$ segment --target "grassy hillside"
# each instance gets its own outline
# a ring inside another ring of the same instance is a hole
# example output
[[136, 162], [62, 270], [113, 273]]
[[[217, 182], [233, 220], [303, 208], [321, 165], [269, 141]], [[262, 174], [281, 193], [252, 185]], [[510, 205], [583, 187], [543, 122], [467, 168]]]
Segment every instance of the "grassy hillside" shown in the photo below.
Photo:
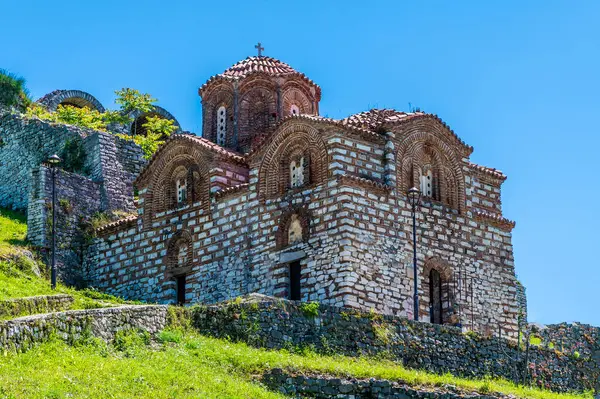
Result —
[[0, 208], [0, 301], [15, 298], [62, 293], [71, 295], [75, 298], [74, 309], [95, 308], [125, 303], [123, 300], [91, 290], [78, 291], [59, 284], [56, 290], [51, 289], [47, 271], [43, 263], [38, 260], [34, 252], [28, 247], [25, 239], [27, 228], [25, 215]]
[[441, 387], [451, 385], [467, 392], [491, 393], [498, 392], [534, 399], [591, 399], [592, 395], [558, 394], [531, 388], [519, 387], [509, 382], [498, 380], [470, 380], [406, 369], [392, 362], [365, 358], [360, 359], [337, 356], [320, 356], [313, 353], [292, 354], [284, 351], [270, 351], [252, 348], [243, 344], [214, 339], [179, 330], [168, 330], [158, 334], [158, 343], [151, 344], [147, 336], [135, 333], [121, 334], [111, 346], [92, 339], [72, 347], [58, 341], [51, 341], [23, 354], [8, 354], [0, 363], [0, 397], [15, 398], [187, 398], [281, 398], [279, 394], [268, 391], [259, 381], [263, 372], [275, 368], [281, 368], [289, 372], [326, 374], [334, 376], [366, 378], [372, 377], [403, 381], [413, 386], [428, 387]]
[[25, 245], [25, 240], [27, 228], [25, 216], [21, 214], [0, 208], [0, 259], [5, 259], [17, 254]]

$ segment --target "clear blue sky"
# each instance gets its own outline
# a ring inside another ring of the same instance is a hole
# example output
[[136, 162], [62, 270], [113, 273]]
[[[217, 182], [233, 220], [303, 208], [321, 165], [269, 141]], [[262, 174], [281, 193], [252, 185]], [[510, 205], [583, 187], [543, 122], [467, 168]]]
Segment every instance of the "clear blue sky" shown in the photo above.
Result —
[[201, 110], [197, 89], [208, 77], [255, 53], [254, 44], [261, 40], [267, 55], [282, 59], [323, 87], [322, 114], [337, 118], [378, 106], [407, 110], [409, 102], [443, 118], [465, 142], [475, 147], [472, 161], [503, 170], [509, 177], [503, 186], [504, 216], [517, 221], [514, 237], [517, 274], [528, 289], [530, 320], [544, 323], [578, 321], [600, 325], [600, 264], [598, 260], [600, 217], [595, 204], [600, 196], [598, 117], [600, 113], [600, 2], [516, 1], [489, 2], [321, 1], [272, 2], [264, 1], [225, 2], [175, 1], [91, 1], [3, 0], [2, 7], [0, 66], [24, 76], [35, 99], [55, 89], [79, 89], [90, 92], [108, 107], [113, 107], [114, 89], [132, 87], [153, 94], [166, 109], [176, 116], [185, 129], [200, 132]]

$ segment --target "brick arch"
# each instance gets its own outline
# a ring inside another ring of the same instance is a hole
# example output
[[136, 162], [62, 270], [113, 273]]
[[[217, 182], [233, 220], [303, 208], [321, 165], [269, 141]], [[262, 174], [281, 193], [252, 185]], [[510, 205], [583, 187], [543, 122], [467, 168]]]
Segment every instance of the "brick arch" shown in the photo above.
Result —
[[294, 84], [284, 86], [282, 98], [283, 108], [283, 113], [282, 117], [288, 116], [292, 114], [290, 110], [293, 105], [297, 106], [301, 114], [312, 114], [313, 112], [312, 107], [313, 109], [312, 103], [309, 96], [306, 91]]
[[80, 108], [87, 107], [93, 110], [96, 110], [103, 113], [105, 110], [104, 106], [92, 95], [83, 91], [77, 90], [56, 90], [39, 99], [37, 102], [47, 107], [46, 108], [51, 111], [56, 111], [58, 105], [71, 105]]
[[221, 106], [225, 107], [227, 116], [226, 117], [226, 147], [233, 147], [234, 145], [233, 129], [234, 123], [234, 95], [233, 88], [229, 85], [219, 85], [220, 90], [211, 91], [211, 94], [204, 99], [202, 104], [204, 109], [203, 116], [203, 125], [204, 123], [203, 137], [216, 143], [217, 141], [217, 111]]
[[275, 89], [269, 85], [264, 85], [259, 83], [252, 86], [247, 86], [245, 90], [240, 90], [239, 111], [239, 115], [238, 124], [239, 128], [238, 139], [238, 145], [241, 151], [245, 152], [249, 151], [253, 140], [263, 134], [276, 124], [277, 120], [277, 98]]
[[[191, 269], [193, 265], [193, 243], [192, 234], [187, 230], [179, 230], [169, 240], [167, 246], [167, 253], [165, 259], [165, 263], [166, 267], [165, 272], [165, 279], [170, 279], [178, 274], [188, 273]], [[179, 260], [180, 250], [182, 246], [186, 246], [186, 260], [185, 264], [180, 264]]]
[[171, 178], [178, 168], [184, 167], [192, 177], [192, 184], [188, 186], [188, 199], [189, 203], [201, 201], [204, 209], [208, 209], [210, 198], [210, 180], [209, 176], [210, 170], [209, 164], [210, 156], [187, 141], [183, 142], [171, 141], [150, 164], [148, 171], [151, 177], [147, 184], [147, 190], [144, 197], [144, 221], [146, 226], [150, 225], [155, 214], [166, 210], [172, 199], [174, 183]]
[[289, 236], [289, 227], [295, 214], [298, 218], [302, 227], [302, 241], [307, 241], [309, 237], [310, 219], [310, 214], [306, 207], [297, 207], [295, 208], [290, 208], [283, 212], [278, 225], [278, 229], [276, 235], [277, 249], [286, 248], [289, 244], [288, 240]]
[[462, 212], [465, 208], [465, 185], [460, 154], [455, 148], [433, 132], [424, 130], [418, 126], [404, 132], [401, 141], [397, 144], [396, 155], [397, 162], [400, 166], [397, 177], [397, 188], [402, 193], [406, 193], [411, 186], [418, 185], [418, 175], [419, 169], [428, 165], [436, 171], [436, 179], [440, 180], [434, 183], [437, 190], [436, 199]]
[[283, 124], [283, 127], [273, 135], [271, 142], [265, 151], [262, 162], [260, 166], [258, 187], [259, 197], [263, 199], [276, 197], [284, 194], [289, 182], [286, 161], [292, 156], [302, 153], [306, 154], [308, 160], [309, 176], [306, 185], [314, 185], [324, 183], [327, 179], [328, 163], [327, 148], [325, 143], [317, 129], [309, 125], [301, 123]]
[[145, 119], [150, 116], [158, 116], [162, 118], [173, 120], [177, 130], [175, 133], [179, 130], [181, 130], [181, 126], [175, 117], [169, 112], [163, 108], [159, 106], [154, 106], [150, 112], [142, 112], [137, 110], [133, 111], [128, 114], [132, 121], [128, 127], [128, 131], [133, 135], [135, 131], [137, 135], [144, 134], [145, 129], [141, 126], [147, 121]]

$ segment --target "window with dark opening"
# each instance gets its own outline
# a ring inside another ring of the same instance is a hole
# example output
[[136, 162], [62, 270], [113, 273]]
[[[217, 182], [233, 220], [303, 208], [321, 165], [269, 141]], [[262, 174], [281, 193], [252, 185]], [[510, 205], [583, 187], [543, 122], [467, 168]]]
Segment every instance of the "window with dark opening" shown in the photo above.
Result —
[[431, 323], [438, 324], [442, 324], [443, 322], [442, 317], [443, 313], [442, 302], [442, 280], [440, 274], [436, 269], [432, 269], [429, 276], [430, 292], [430, 317]]
[[186, 275], [176, 276], [177, 294], [177, 304], [180, 305], [185, 305], [186, 299], [185, 295], [186, 291]]
[[289, 289], [289, 300], [301, 300], [301, 284], [300, 282], [301, 278], [301, 268], [300, 261], [296, 261], [289, 264], [289, 280], [290, 284]]

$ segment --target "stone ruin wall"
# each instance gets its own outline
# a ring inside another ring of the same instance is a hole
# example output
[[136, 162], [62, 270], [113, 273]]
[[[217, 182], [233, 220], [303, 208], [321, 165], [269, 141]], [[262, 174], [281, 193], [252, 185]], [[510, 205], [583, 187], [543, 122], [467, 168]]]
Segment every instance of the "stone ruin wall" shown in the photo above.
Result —
[[58, 168], [56, 173], [57, 211], [57, 261], [59, 276], [68, 283], [82, 284], [81, 266], [88, 239], [90, 218], [97, 213], [116, 210], [123, 211], [133, 211], [133, 180], [146, 163], [139, 145], [107, 133], [67, 125], [50, 123], [36, 119], [30, 119], [15, 113], [6, 113], [0, 117], [0, 206], [27, 211], [28, 223], [28, 240], [47, 256], [51, 237], [52, 213], [51, 171], [44, 163], [51, 154], [62, 156], [67, 143], [77, 143], [84, 155], [82, 171], [68, 172]]
[[[385, 142], [374, 143], [339, 132], [332, 131], [327, 133], [329, 166], [327, 182], [275, 199], [259, 200], [259, 162], [251, 167], [248, 186], [213, 194], [209, 205], [199, 203], [179, 209], [156, 214], [150, 227], [143, 227], [142, 218], [104, 229], [96, 240], [87, 263], [91, 285], [119, 296], [163, 303], [175, 301], [175, 284], [168, 276], [168, 241], [187, 230], [193, 243], [193, 268], [188, 277], [187, 302], [211, 303], [253, 292], [286, 297], [288, 284], [287, 263], [300, 258], [302, 269], [302, 299], [334, 305], [350, 306], [403, 316], [412, 316], [412, 223], [410, 209], [403, 195], [398, 196], [395, 187], [387, 188], [375, 182], [389, 180], [395, 185], [394, 170], [383, 162]], [[451, 276], [460, 273], [473, 276], [472, 288], [454, 289], [454, 282], [449, 283], [451, 302], [461, 304], [460, 319], [463, 326], [484, 332], [497, 332], [516, 337], [518, 310], [510, 230], [493, 218], [475, 217], [475, 204], [500, 207], [499, 184], [492, 186], [464, 161], [468, 209], [466, 213], [460, 214], [437, 203], [424, 203], [418, 212], [419, 266], [421, 270], [434, 266]], [[310, 218], [310, 232], [304, 242], [282, 249], [278, 247], [277, 237], [282, 216], [303, 208]], [[429, 320], [427, 275], [424, 271], [420, 278], [421, 317]]]
[[[382, 356], [397, 361], [410, 368], [421, 369], [440, 374], [449, 373], [468, 378], [501, 377], [518, 383], [531, 382], [535, 385], [560, 392], [596, 390], [600, 389], [600, 347], [596, 344], [595, 349], [577, 357], [569, 348], [562, 351], [540, 346], [531, 346], [528, 351], [524, 347], [518, 348], [515, 341], [497, 337], [463, 332], [458, 328], [414, 321], [401, 317], [361, 312], [354, 309], [322, 305], [309, 311], [302, 303], [255, 295], [232, 302], [210, 306], [198, 306], [190, 309], [193, 326], [201, 333], [248, 343], [257, 347], [294, 350], [309, 347], [320, 353], [333, 353], [351, 356]], [[548, 326], [548, 334], [556, 333], [555, 326]], [[570, 331], [574, 326], [562, 326]]]

